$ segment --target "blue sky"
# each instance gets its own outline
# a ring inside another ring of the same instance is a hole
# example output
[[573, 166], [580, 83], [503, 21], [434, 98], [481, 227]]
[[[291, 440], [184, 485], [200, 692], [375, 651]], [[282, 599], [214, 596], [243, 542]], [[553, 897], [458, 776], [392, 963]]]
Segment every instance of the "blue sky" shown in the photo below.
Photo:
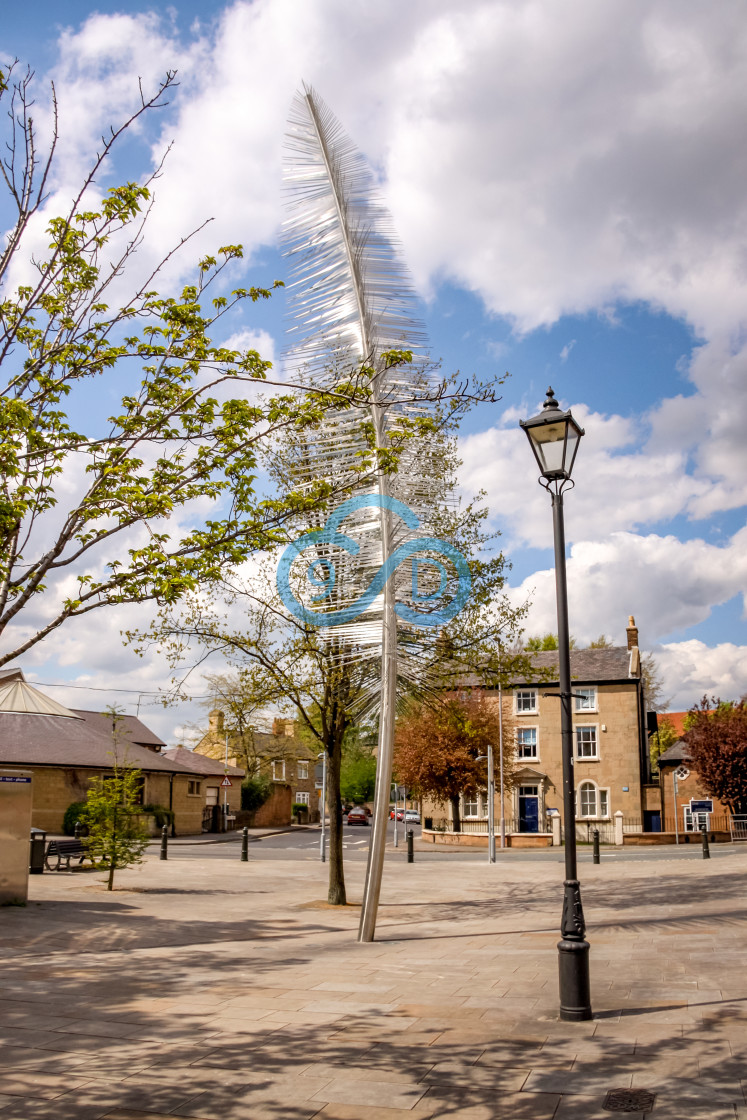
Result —
[[[449, 0], [382, 1], [373, 8], [361, 0], [258, 0], [228, 4], [177, 3], [161, 12], [145, 3], [44, 2], [0, 15], [2, 50], [36, 69], [42, 108], [45, 82], [54, 76], [60, 97], [62, 139], [52, 208], [107, 125], [123, 117], [135, 102], [138, 75], [150, 89], [166, 67], [179, 69], [181, 87], [156, 123], [126, 144], [110, 176], [142, 177], [167, 143], [173, 141], [149, 234], [156, 256], [205, 217], [215, 215], [210, 244], [241, 240], [248, 250], [244, 279], [258, 284], [286, 275], [276, 236], [283, 215], [280, 176], [283, 134], [292, 95], [304, 80], [316, 87], [374, 167], [418, 289], [433, 355], [445, 369], [484, 377], [510, 371], [500, 403], [474, 411], [462, 428], [464, 490], [486, 489], [491, 518], [513, 563], [512, 594], [517, 602], [531, 595], [530, 633], [554, 629], [550, 507], [536, 480], [518, 418], [536, 413], [549, 383], [587, 428], [577, 464], [577, 486], [567, 501], [571, 629], [584, 642], [603, 632], [622, 642], [628, 614], [635, 614], [644, 647], [656, 653], [675, 707], [687, 707], [706, 691], [730, 697], [747, 692], [747, 628], [743, 598], [747, 576], [747, 452], [743, 432], [747, 409], [745, 136], [747, 37], [742, 4], [728, 0], [709, 10], [693, 0], [534, 0], [464, 0], [457, 11]], [[120, 647], [92, 663], [90, 628], [83, 622], [29, 657], [27, 668], [40, 679], [141, 687], [166, 675], [156, 660], [139, 665]], [[284, 296], [235, 323], [278, 357], [283, 347]], [[166, 735], [179, 737], [178, 715], [152, 713]]]

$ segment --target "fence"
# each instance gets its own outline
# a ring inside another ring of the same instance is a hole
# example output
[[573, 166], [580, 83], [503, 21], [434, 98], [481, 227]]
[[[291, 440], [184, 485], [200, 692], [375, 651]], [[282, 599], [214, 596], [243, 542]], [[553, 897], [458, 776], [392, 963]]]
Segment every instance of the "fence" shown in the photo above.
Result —
[[[594, 830], [599, 830], [601, 844], [615, 844], [615, 818], [606, 820], [575, 820], [576, 838], [578, 843], [592, 843]], [[703, 823], [707, 824], [708, 832], [729, 832], [733, 840], [747, 840], [747, 815], [734, 817], [708, 814]], [[674, 817], [662, 818], [658, 832], [671, 833], [679, 832], [681, 837], [699, 836], [701, 821], [699, 815], [685, 822], [680, 815], [676, 829]], [[462, 819], [461, 831], [466, 834], [488, 835], [488, 819]], [[624, 817], [623, 822], [623, 835], [644, 833], [643, 820], [639, 817]], [[432, 827], [435, 831], [452, 832], [451, 820], [445, 818], [426, 818], [425, 827]], [[526, 828], [521, 827], [522, 822], [514, 818], [505, 818], [505, 834], [526, 832]], [[500, 836], [500, 820], [495, 818], [495, 835]], [[541, 833], [548, 833], [551, 829], [537, 830]], [[561, 838], [564, 833], [561, 825]]]

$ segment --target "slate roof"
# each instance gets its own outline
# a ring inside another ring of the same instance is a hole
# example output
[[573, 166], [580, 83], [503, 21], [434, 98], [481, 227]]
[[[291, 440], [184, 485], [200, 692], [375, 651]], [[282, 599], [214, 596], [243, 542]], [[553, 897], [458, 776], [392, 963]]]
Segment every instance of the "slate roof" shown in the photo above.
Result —
[[192, 772], [205, 776], [212, 776], [216, 775], [223, 776], [226, 771], [230, 777], [242, 778], [245, 772], [242, 768], [231, 766], [225, 767], [224, 761], [199, 754], [192, 750], [182, 747], [176, 747], [163, 751], [161, 756], [180, 764]]
[[[571, 677], [577, 684], [635, 680], [639, 678], [630, 676], [630, 651], [625, 647], [609, 647], [611, 648], [570, 650]], [[558, 683], [558, 650], [533, 652], [528, 655], [538, 670], [550, 670], [551, 674], [546, 683]], [[477, 676], [470, 675], [464, 678], [462, 682], [465, 686], [478, 686], [480, 682]], [[537, 683], [536, 679], [521, 677], [512, 682], [513, 686]]]
[[[73, 712], [80, 719], [72, 720], [60, 715], [0, 713], [0, 765], [73, 767], [103, 769], [112, 767], [114, 760], [110, 716], [78, 709]], [[119, 725], [119, 759], [149, 772], [190, 773], [187, 768], [159, 753], [162, 741], [135, 716], [123, 716]]]
[[659, 764], [663, 763], [676, 763], [689, 760], [689, 756], [686, 743], [682, 740], [678, 740], [665, 751], [660, 754], [658, 760]]

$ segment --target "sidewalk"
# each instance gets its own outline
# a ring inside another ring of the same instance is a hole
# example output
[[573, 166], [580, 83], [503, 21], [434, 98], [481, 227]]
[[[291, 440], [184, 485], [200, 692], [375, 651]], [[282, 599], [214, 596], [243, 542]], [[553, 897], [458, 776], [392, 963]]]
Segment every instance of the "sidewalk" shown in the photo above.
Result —
[[[557, 1020], [557, 950], [562, 870], [556, 864], [390, 863], [385, 877], [376, 943], [357, 945], [358, 907], [328, 908], [324, 866], [313, 862], [253, 861], [249, 861], [150, 858], [139, 868], [117, 873], [115, 892], [105, 892], [99, 872], [32, 876], [29, 907], [0, 910], [5, 959], [0, 986], [0, 1120], [166, 1120], [166, 1116], [221, 1120], [425, 1120], [444, 1117], [462, 1120], [604, 1120], [613, 1090], [648, 1090], [655, 1098], [650, 1120], [747, 1120], [743, 1084], [747, 1083], [747, 907], [744, 898], [747, 850], [714, 862], [670, 858], [653, 864], [585, 864], [582, 885], [589, 932], [595, 1020], [577, 1025]], [[366, 865], [350, 862], [346, 870], [350, 898], [359, 899]]]

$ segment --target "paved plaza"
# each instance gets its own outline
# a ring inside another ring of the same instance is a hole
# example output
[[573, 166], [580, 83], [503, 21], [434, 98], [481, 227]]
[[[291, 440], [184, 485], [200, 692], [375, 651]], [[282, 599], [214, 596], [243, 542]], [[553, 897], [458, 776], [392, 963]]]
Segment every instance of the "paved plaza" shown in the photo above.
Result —
[[[226, 858], [159, 861], [156, 852], [142, 866], [117, 874], [115, 893], [106, 893], [100, 872], [80, 871], [31, 877], [29, 906], [0, 910], [4, 961], [0, 986], [0, 1120], [163, 1120], [170, 1116], [213, 1120], [356, 1120], [406, 1118], [598, 1120], [612, 1116], [613, 1090], [649, 1090], [651, 1120], [747, 1120], [743, 1088], [747, 1083], [747, 849], [710, 861], [670, 849], [655, 861], [604, 860], [581, 868], [591, 951], [594, 1021], [575, 1025], [557, 1021], [557, 952], [562, 866], [513, 861], [507, 852], [493, 868], [483, 861], [387, 863], [376, 943], [356, 944], [358, 907], [328, 908], [325, 866], [300, 860], [238, 862], [238, 848], [225, 847]], [[347, 865], [349, 897], [359, 901], [365, 866], [361, 861]]]

